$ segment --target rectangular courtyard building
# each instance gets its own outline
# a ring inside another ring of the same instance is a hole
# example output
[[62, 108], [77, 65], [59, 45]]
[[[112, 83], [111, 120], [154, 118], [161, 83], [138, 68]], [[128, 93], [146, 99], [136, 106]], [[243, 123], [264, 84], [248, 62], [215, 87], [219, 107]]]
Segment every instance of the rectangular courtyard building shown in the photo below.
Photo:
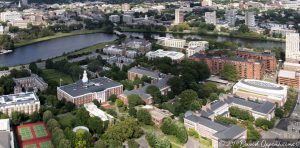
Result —
[[108, 98], [112, 95], [118, 95], [122, 93], [123, 93], [123, 86], [122, 84], [105, 77], [95, 78], [97, 79], [88, 80], [87, 76], [86, 71], [85, 71], [82, 79], [72, 84], [67, 85], [63, 86], [57, 88], [57, 96], [59, 100], [65, 99], [65, 100], [73, 103], [78, 106], [84, 104], [89, 103], [96, 99], [97, 100], [101, 103], [106, 102]]
[[26, 93], [22, 93], [7, 95], [0, 96], [0, 111], [5, 114], [11, 117], [13, 111], [16, 111], [24, 113], [30, 115], [34, 112], [39, 111], [40, 106], [40, 102], [36, 94], [32, 92], [28, 92]]

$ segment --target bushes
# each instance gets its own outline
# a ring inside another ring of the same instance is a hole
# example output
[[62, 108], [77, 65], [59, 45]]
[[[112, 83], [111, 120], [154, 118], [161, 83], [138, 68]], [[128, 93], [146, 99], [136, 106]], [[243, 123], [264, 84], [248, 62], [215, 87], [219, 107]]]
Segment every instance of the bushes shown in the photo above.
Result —
[[139, 109], [137, 112], [137, 117], [138, 121], [143, 123], [147, 125], [152, 125], [153, 123], [151, 119], [151, 116], [148, 110], [144, 109]]
[[135, 106], [144, 104], [144, 102], [138, 95], [132, 94], [134, 95], [130, 95], [126, 98], [128, 98], [128, 103], [129, 107], [134, 107]]
[[230, 116], [235, 117], [242, 120], [254, 121], [254, 117], [247, 111], [244, 110], [237, 107], [231, 107], [229, 108]]
[[179, 142], [184, 143], [186, 143], [188, 139], [188, 137], [187, 132], [185, 128], [182, 124], [178, 123], [175, 121], [174, 121], [170, 118], [165, 118], [163, 121], [161, 128], [162, 132], [165, 134], [169, 135], [173, 135], [178, 138]]
[[273, 119], [270, 121], [267, 120], [263, 118], [257, 118], [255, 122], [255, 126], [260, 127], [265, 130], [272, 129], [273, 128], [275, 123], [275, 119]]
[[158, 137], [153, 133], [147, 133], [146, 135], [146, 139], [148, 143], [151, 146], [149, 147], [156, 148], [171, 148], [171, 144], [168, 140], [162, 139], [161, 139]]
[[220, 116], [216, 116], [214, 120], [216, 122], [220, 123], [224, 125], [236, 124], [237, 122], [237, 120], [229, 118], [224, 117], [219, 115]]
[[261, 136], [259, 132], [254, 128], [252, 124], [248, 123], [247, 130], [247, 142], [251, 142], [259, 140]]
[[194, 137], [195, 138], [199, 138], [199, 135], [197, 131], [191, 128], [188, 130], [188, 135]]

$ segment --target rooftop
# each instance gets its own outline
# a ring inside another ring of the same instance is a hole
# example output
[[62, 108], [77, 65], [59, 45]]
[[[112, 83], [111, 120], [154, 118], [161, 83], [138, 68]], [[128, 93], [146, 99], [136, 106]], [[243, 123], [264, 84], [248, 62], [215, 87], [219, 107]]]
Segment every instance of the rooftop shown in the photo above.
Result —
[[278, 76], [279, 77], [292, 78], [293, 80], [296, 76], [296, 72], [295, 71], [281, 70], [280, 69]]
[[205, 126], [214, 130], [218, 132], [225, 130], [227, 127], [218, 123], [214, 122], [211, 120], [207, 118], [194, 115], [190, 115], [190, 116], [185, 117], [186, 119], [197, 123]]
[[145, 75], [149, 77], [157, 79], [161, 78], [161, 73], [157, 71], [153, 71], [153, 70], [142, 67], [133, 67], [129, 70], [127, 71], [130, 72], [131, 72], [140, 74]]
[[153, 51], [149, 51], [146, 55], [146, 56], [151, 58], [156, 57], [160, 57], [160, 58], [164, 57], [168, 57], [172, 59], [173, 60], [179, 60], [183, 58], [184, 56], [184, 54], [180, 52], [172, 51], [166, 51], [159, 49], [160, 50]]
[[87, 103], [89, 104], [84, 104], [84, 106], [86, 109], [90, 114], [90, 115], [98, 117], [103, 121], [107, 121], [114, 118], [114, 117], [108, 114], [100, 109], [93, 103]]
[[0, 107], [2, 106], [6, 106], [10, 105], [19, 104], [28, 103], [39, 102], [39, 100], [35, 93], [31, 92], [25, 92], [27, 93], [22, 93], [7, 95], [0, 96]]
[[82, 80], [78, 80], [78, 81], [72, 84], [67, 85], [59, 87], [59, 88], [73, 97], [76, 97], [90, 93], [103, 91], [109, 88], [114, 87], [120, 86], [123, 85], [110, 79], [105, 77], [101, 77], [99, 78], [93, 79], [88, 81], [87, 83], [83, 83]]

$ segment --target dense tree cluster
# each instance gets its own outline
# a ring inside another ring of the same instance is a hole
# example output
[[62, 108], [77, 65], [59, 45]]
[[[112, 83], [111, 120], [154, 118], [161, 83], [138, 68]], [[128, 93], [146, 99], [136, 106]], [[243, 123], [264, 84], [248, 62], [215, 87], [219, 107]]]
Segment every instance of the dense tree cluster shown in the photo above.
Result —
[[186, 143], [188, 139], [188, 136], [187, 132], [185, 128], [182, 124], [177, 122], [178, 121], [175, 121], [170, 118], [165, 118], [163, 121], [161, 128], [161, 129], [163, 133], [168, 135], [172, 135], [176, 136], [181, 143]]
[[14, 47], [14, 42], [12, 38], [8, 35], [0, 35], [0, 50], [12, 50]]
[[130, 107], [134, 107], [135, 106], [144, 104], [144, 102], [141, 98], [141, 97], [135, 94], [134, 94], [127, 96], [128, 100], [128, 106]]
[[220, 123], [224, 125], [237, 124], [237, 120], [225, 117], [218, 115], [220, 116], [216, 116], [214, 120], [216, 122]]
[[153, 123], [151, 119], [151, 116], [148, 110], [144, 109], [139, 109], [136, 114], [138, 121], [147, 125], [152, 125]]
[[110, 126], [102, 136], [104, 140], [113, 140], [121, 142], [125, 142], [124, 141], [129, 139], [136, 138], [140, 137], [142, 135], [142, 131], [138, 123], [134, 118], [128, 117], [129, 118], [125, 118], [125, 120], [120, 122], [117, 124]]
[[273, 119], [270, 121], [264, 118], [257, 118], [255, 121], [255, 126], [260, 127], [265, 130], [272, 129], [274, 127], [275, 123], [275, 119]]
[[227, 63], [224, 67], [224, 69], [220, 72], [220, 76], [224, 79], [226, 80], [235, 82], [236, 81], [239, 79], [239, 73], [234, 65], [228, 64]]
[[230, 115], [231, 117], [235, 117], [242, 120], [254, 121], [254, 117], [247, 111], [239, 108], [237, 107], [230, 107], [229, 109]]
[[171, 144], [168, 140], [162, 139], [157, 136], [153, 133], [147, 133], [146, 135], [146, 139], [149, 145], [153, 148], [171, 148]]

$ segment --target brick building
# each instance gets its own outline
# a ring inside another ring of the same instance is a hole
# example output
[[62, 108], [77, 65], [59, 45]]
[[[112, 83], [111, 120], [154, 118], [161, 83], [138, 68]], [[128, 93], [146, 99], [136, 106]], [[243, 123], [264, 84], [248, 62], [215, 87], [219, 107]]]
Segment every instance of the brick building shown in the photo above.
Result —
[[112, 95], [118, 95], [122, 93], [123, 93], [123, 85], [108, 78], [104, 77], [97, 78], [92, 80], [88, 80], [86, 72], [84, 72], [82, 80], [80, 80], [72, 84], [67, 85], [63, 86], [57, 88], [57, 96], [59, 100], [64, 99], [67, 101], [71, 102], [78, 106], [84, 104], [89, 103], [96, 99], [97, 100], [101, 103], [106, 102], [108, 98]]
[[40, 102], [36, 94], [32, 92], [27, 92], [29, 93], [22, 93], [7, 95], [0, 96], [0, 111], [5, 114], [11, 117], [13, 111], [16, 111], [24, 113], [28, 115], [30, 115], [35, 112], [40, 110]]
[[27, 91], [31, 88], [35, 90], [35, 92], [38, 90], [43, 91], [47, 89], [48, 87], [48, 85], [42, 78], [35, 74], [33, 74], [29, 77], [17, 78], [14, 79], [14, 81], [16, 84], [14, 88], [14, 93], [18, 93], [22, 92], [22, 89], [26, 89], [24, 90]]
[[280, 70], [278, 76], [278, 83], [281, 84], [290, 86], [294, 88], [300, 88], [300, 76], [299, 72], [286, 70]]
[[271, 72], [275, 72], [276, 71], [277, 61], [275, 55], [275, 54], [270, 51], [266, 51], [262, 53], [255, 52], [242, 50], [237, 50], [236, 53], [237, 56], [249, 59], [254, 59], [261, 60], [263, 64], [266, 67], [264, 67], [267, 71]]
[[230, 58], [228, 57], [208, 57], [205, 55], [197, 54], [195, 54], [190, 58], [196, 61], [202, 61], [206, 62], [210, 70], [211, 74], [216, 75], [220, 74], [220, 73], [224, 68], [225, 65], [228, 64], [234, 65], [239, 73], [240, 77], [240, 78], [251, 79], [262, 79], [265, 71], [264, 64], [259, 60], [251, 59], [247, 59], [239, 57], [234, 57]]

